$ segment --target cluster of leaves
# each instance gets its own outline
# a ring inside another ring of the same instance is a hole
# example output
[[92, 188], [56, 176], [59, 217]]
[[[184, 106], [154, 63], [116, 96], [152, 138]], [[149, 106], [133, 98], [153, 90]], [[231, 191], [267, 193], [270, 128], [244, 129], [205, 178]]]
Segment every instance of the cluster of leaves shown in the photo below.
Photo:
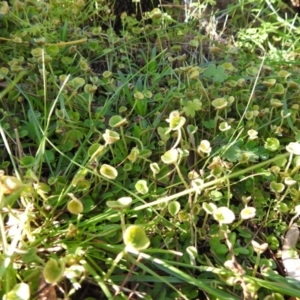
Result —
[[[273, 254], [280, 251], [280, 238], [288, 227], [292, 215], [298, 217], [300, 151], [299, 119], [300, 69], [293, 61], [276, 60], [271, 50], [262, 58], [248, 52], [253, 49], [243, 39], [248, 32], [240, 31], [240, 48], [210, 40], [184, 22], [177, 24], [171, 15], [155, 9], [139, 22], [126, 15], [121, 16], [124, 27], [118, 36], [112, 28], [114, 17], [109, 6], [100, 1], [58, 1], [22, 3], [14, 0], [9, 10], [7, 2], [2, 2], [0, 11], [1, 41], [0, 54], [4, 59], [0, 66], [1, 104], [0, 142], [4, 145], [0, 151], [0, 209], [1, 254], [0, 259], [0, 295], [6, 299], [32, 299], [41, 297], [43, 281], [47, 282], [48, 293], [55, 294], [59, 289], [65, 298], [72, 297], [79, 299], [80, 288], [89, 285], [89, 279], [99, 286], [94, 298], [127, 299], [138, 297], [144, 299], [194, 299], [204, 297], [211, 299], [280, 299], [281, 295], [300, 296], [294, 281], [283, 277], [280, 260], [276, 260]], [[293, 47], [300, 46], [292, 33], [288, 38], [294, 41]], [[228, 5], [233, 19], [237, 8]], [[262, 41], [259, 45], [264, 51], [269, 50]], [[101, 27], [97, 23], [103, 15]]]

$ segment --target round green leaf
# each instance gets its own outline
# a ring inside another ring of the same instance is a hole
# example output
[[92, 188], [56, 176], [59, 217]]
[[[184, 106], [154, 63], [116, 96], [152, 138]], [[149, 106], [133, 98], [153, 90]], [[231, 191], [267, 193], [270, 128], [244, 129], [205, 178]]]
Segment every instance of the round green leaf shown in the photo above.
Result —
[[144, 97], [143, 93], [142, 93], [138, 91], [137, 90], [134, 94], [134, 98], [137, 100], [143, 100], [144, 98]]
[[115, 179], [118, 175], [118, 174], [117, 170], [113, 167], [109, 165], [105, 164], [103, 164], [100, 169], [100, 174], [105, 177], [109, 179]]
[[156, 163], [151, 163], [150, 166], [150, 168], [154, 175], [158, 174], [160, 172], [160, 168], [158, 164]]
[[220, 201], [222, 199], [223, 195], [222, 193], [216, 190], [214, 190], [210, 192], [210, 196], [211, 200], [216, 201]]
[[214, 100], [213, 100], [211, 104], [212, 104], [212, 105], [216, 110], [220, 110], [225, 108], [226, 107], [228, 103], [227, 102], [224, 98], [218, 98]]
[[204, 202], [202, 206], [206, 213], [209, 214], [213, 214], [213, 213], [217, 208], [217, 207], [214, 203], [210, 203]]
[[67, 207], [68, 211], [72, 214], [79, 214], [83, 212], [83, 206], [82, 202], [73, 195], [72, 194], [68, 194], [71, 195], [72, 199], [68, 202]]
[[144, 195], [148, 193], [149, 189], [147, 185], [147, 184], [146, 180], [139, 180], [135, 185], [135, 187], [138, 193], [140, 193]]
[[264, 145], [265, 149], [266, 149], [272, 152], [277, 151], [280, 145], [280, 143], [278, 139], [276, 138], [267, 138], [267, 139]]
[[206, 140], [202, 140], [200, 143], [200, 144], [197, 149], [198, 153], [204, 153], [209, 154], [212, 150], [211, 145], [210, 147], [210, 142]]
[[175, 164], [177, 162], [178, 158], [178, 153], [177, 149], [172, 149], [166, 152], [165, 153], [165, 154], [161, 156], [161, 161], [162, 159], [163, 163], [168, 164]]
[[275, 182], [276, 181], [272, 181], [270, 184], [270, 188], [273, 192], [278, 193], [284, 192], [283, 191], [285, 187], [284, 184]]
[[117, 115], [113, 116], [112, 116], [109, 121], [109, 126], [113, 128], [125, 126], [127, 123], [127, 122], [126, 118], [122, 118], [121, 116]]
[[254, 218], [256, 214], [256, 209], [253, 207], [247, 207], [242, 210], [240, 216], [241, 214], [241, 219], [245, 220], [247, 219]]
[[290, 143], [286, 146], [286, 150], [290, 153], [296, 155], [300, 155], [300, 143], [298, 142], [292, 142]]
[[109, 207], [116, 210], [120, 210], [126, 208], [130, 206], [132, 202], [132, 198], [130, 197], [123, 197], [121, 198], [120, 198], [116, 201], [107, 201], [106, 204]]
[[24, 283], [19, 283], [14, 286], [13, 289], [3, 296], [2, 300], [29, 300], [30, 298], [30, 289], [28, 284]]
[[180, 210], [180, 203], [177, 201], [173, 201], [168, 204], [168, 210], [169, 212], [172, 216], [176, 216]]
[[135, 225], [130, 225], [126, 230], [124, 234], [123, 239], [125, 246], [130, 249], [134, 249], [140, 251], [148, 248], [150, 244], [150, 241], [146, 235], [144, 230], [141, 226]]
[[183, 127], [184, 123], [185, 125], [186, 119], [183, 117], [181, 117], [179, 112], [177, 111], [172, 111], [170, 114], [168, 119], [166, 120], [169, 124], [169, 128], [172, 130], [178, 130]]
[[105, 133], [102, 135], [107, 145], [110, 144], [112, 144], [118, 141], [120, 138], [119, 134], [117, 132], [107, 129], [106, 129]]
[[47, 283], [52, 284], [54, 284], [58, 282], [63, 276], [65, 268], [63, 261], [64, 260], [59, 260], [51, 259], [46, 262], [43, 272], [44, 277]]
[[225, 207], [219, 207], [213, 212], [213, 216], [215, 220], [219, 222], [221, 224], [230, 224], [235, 220], [235, 216], [234, 214], [229, 208]]

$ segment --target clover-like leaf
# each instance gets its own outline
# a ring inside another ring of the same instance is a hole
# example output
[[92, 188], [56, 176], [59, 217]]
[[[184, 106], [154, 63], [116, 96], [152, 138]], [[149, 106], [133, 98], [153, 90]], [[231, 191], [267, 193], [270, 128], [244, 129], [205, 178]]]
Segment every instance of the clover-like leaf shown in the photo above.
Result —
[[32, 50], [31, 51], [32, 56], [37, 58], [41, 56], [42, 56], [43, 52], [43, 49], [41, 48], [35, 48]]
[[135, 225], [130, 225], [126, 230], [123, 236], [123, 240], [125, 245], [127, 249], [132, 249], [140, 251], [148, 248], [150, 244], [150, 241], [146, 235], [145, 231], [144, 230], [141, 226]]
[[291, 186], [296, 184], [298, 182], [290, 177], [286, 177], [284, 180], [284, 182], [287, 186]]
[[198, 128], [199, 127], [192, 124], [188, 124], [190, 125], [187, 125], [187, 132], [191, 135], [192, 135], [197, 132]]
[[189, 44], [190, 46], [195, 48], [199, 47], [199, 40], [197, 39], [194, 39], [190, 40]]
[[221, 66], [216, 67], [216, 65], [212, 64], [210, 65], [209, 65], [207, 69], [204, 71], [203, 75], [206, 77], [211, 77], [214, 82], [224, 82], [228, 77], [228, 75], [226, 73], [224, 66], [220, 65]]
[[108, 78], [112, 77], [112, 72], [107, 70], [105, 71], [104, 71], [102, 75], [103, 75], [103, 78]]
[[197, 111], [201, 110], [202, 106], [202, 102], [198, 99], [194, 99], [193, 101], [190, 100], [186, 102], [185, 106], [183, 108], [184, 113], [185, 111], [186, 116], [195, 117], [196, 111]]
[[231, 72], [236, 71], [236, 69], [233, 65], [233, 64], [229, 62], [226, 62], [221, 65], [226, 69], [224, 70], [227, 70]]

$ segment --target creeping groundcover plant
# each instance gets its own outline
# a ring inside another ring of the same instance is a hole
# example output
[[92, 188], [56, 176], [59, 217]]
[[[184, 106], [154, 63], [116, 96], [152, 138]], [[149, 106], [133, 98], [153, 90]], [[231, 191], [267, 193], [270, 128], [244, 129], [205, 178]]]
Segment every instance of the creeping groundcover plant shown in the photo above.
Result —
[[300, 118], [299, 17], [290, 6], [279, 1], [193, 1], [184, 4], [170, 0], [167, 6], [159, 0], [123, 1], [98, 0], [82, 1], [64, 0], [32, 1], [0, 1], [0, 298], [7, 300], [73, 299], [78, 300], [109, 299], [161, 299], [165, 300], [222, 299], [300, 299], [298, 268], [300, 264], [298, 255], [300, 180]]

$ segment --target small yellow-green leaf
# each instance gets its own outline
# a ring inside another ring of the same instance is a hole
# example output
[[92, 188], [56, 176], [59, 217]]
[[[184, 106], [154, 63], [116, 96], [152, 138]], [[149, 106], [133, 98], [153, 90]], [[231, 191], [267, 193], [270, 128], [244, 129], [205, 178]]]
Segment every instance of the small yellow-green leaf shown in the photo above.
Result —
[[300, 155], [300, 143], [298, 142], [291, 142], [286, 146], [286, 150], [290, 153], [296, 155]]
[[10, 9], [9, 8], [8, 2], [7, 1], [3, 1], [1, 2], [0, 3], [0, 15], [4, 15], [8, 14]]
[[136, 162], [139, 157], [139, 153], [140, 153], [139, 149], [137, 147], [133, 147], [135, 148], [132, 148], [130, 153], [127, 157], [129, 161], [130, 160], [132, 163]]
[[149, 189], [147, 185], [147, 184], [146, 180], [139, 180], [135, 185], [135, 187], [138, 193], [139, 193], [144, 195], [148, 193]]
[[120, 210], [126, 208], [130, 206], [132, 202], [132, 198], [130, 197], [123, 197], [121, 198], [120, 198], [116, 201], [107, 201], [106, 204], [109, 207], [116, 210]]
[[213, 150], [212, 149], [210, 145], [210, 142], [207, 140], [202, 140], [200, 143], [200, 144], [197, 149], [197, 151], [200, 155], [200, 153], [204, 153], [211, 154], [209, 153]]
[[224, 98], [218, 98], [214, 100], [213, 100], [211, 104], [213, 105], [211, 106], [214, 106], [216, 110], [220, 110], [226, 107], [228, 103], [227, 102]]
[[68, 202], [67, 207], [68, 211], [72, 214], [79, 214], [83, 212], [83, 205], [81, 201], [72, 194], [70, 193], [68, 194], [71, 198], [72, 199]]
[[160, 168], [158, 164], [156, 163], [151, 163], [150, 166], [150, 168], [154, 175], [158, 174], [160, 172]]
[[247, 219], [254, 218], [256, 214], [256, 209], [253, 207], [245, 207], [241, 212], [241, 219], [245, 220]]
[[100, 171], [101, 175], [109, 179], [115, 179], [118, 175], [118, 174], [117, 170], [113, 167], [109, 165], [105, 164], [103, 164], [100, 169]]
[[265, 143], [264, 145], [265, 149], [266, 149], [272, 152], [277, 151], [280, 145], [280, 143], [278, 139], [276, 138], [267, 138]]
[[270, 184], [270, 188], [273, 192], [278, 193], [284, 192], [283, 191], [285, 187], [284, 184], [275, 182], [276, 181], [272, 181]]
[[165, 152], [165, 154], [161, 156], [161, 161], [162, 159], [163, 163], [168, 164], [176, 164], [179, 155], [177, 149], [172, 149]]
[[65, 268], [63, 261], [64, 260], [49, 259], [45, 265], [44, 267], [43, 274], [45, 279], [47, 283], [52, 284], [54, 284], [60, 281], [63, 276]]
[[105, 133], [102, 135], [107, 145], [112, 144], [116, 142], [120, 139], [120, 135], [116, 132], [108, 129], [106, 129]]
[[43, 49], [41, 48], [36, 48], [32, 50], [31, 53], [33, 57], [38, 57], [42, 56]]
[[30, 289], [28, 284], [24, 283], [19, 283], [14, 286], [12, 290], [5, 294], [2, 299], [5, 300], [29, 300], [30, 298]]
[[258, 68], [254, 67], [248, 67], [246, 70], [247, 73], [251, 76], [256, 76], [258, 74], [259, 70]]
[[213, 216], [215, 220], [219, 222], [220, 226], [222, 224], [230, 224], [235, 220], [235, 216], [234, 214], [229, 208], [225, 207], [219, 207], [213, 212]]
[[173, 201], [169, 203], [168, 206], [168, 210], [169, 212], [173, 217], [177, 215], [180, 210], [180, 203], [177, 201]]
[[134, 249], [140, 251], [148, 248], [150, 244], [150, 241], [146, 235], [144, 230], [141, 226], [135, 225], [130, 225], [126, 230], [123, 236], [123, 240], [126, 247], [126, 248], [130, 249]]
[[7, 176], [3, 175], [5, 176], [0, 176], [0, 189], [1, 193], [6, 194], [10, 194], [23, 188], [26, 186], [17, 178], [12, 176]]
[[143, 93], [142, 93], [138, 91], [137, 90], [134, 94], [134, 98], [137, 100], [143, 100], [144, 98], [144, 97]]
[[194, 39], [189, 42], [189, 43], [191, 47], [196, 47], [194, 48], [199, 47], [199, 41], [195, 39]]
[[74, 85], [73, 86], [77, 89], [78, 89], [83, 86], [84, 86], [85, 82], [86, 81], [82, 78], [78, 77], [74, 78], [70, 83]]
[[112, 116], [109, 121], [109, 126], [113, 128], [125, 126], [127, 123], [127, 122], [126, 118], [122, 118], [121, 116], [117, 115], [113, 116]]
[[214, 203], [210, 203], [204, 202], [202, 206], [206, 213], [209, 214], [213, 214], [213, 213], [217, 208], [217, 207]]

